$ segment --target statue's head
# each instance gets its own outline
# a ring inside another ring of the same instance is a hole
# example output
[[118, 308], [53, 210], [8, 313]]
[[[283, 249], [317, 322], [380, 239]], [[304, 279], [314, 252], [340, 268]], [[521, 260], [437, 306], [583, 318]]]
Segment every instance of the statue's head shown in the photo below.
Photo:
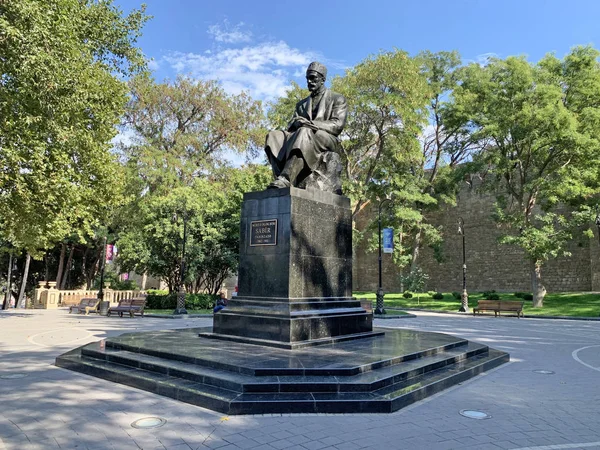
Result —
[[322, 64], [318, 62], [313, 62], [309, 64], [307, 69], [306, 74], [307, 83], [309, 91], [314, 92], [320, 89], [323, 85], [326, 79], [327, 73], [327, 68]]

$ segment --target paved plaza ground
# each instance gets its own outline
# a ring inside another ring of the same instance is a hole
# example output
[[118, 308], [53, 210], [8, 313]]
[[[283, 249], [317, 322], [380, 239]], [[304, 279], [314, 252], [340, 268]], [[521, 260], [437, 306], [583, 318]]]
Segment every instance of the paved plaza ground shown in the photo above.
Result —
[[[184, 450], [204, 448], [223, 449], [428, 449], [600, 449], [600, 322], [438, 314], [418, 312], [416, 318], [376, 320], [376, 326], [408, 328], [452, 334], [510, 352], [510, 363], [392, 414], [328, 415], [307, 414], [295, 415], [229, 416], [142, 391], [55, 367], [53, 363], [56, 356], [81, 345], [125, 332], [158, 329], [211, 326], [212, 318], [194, 318], [179, 320], [68, 315], [67, 310], [0, 311], [0, 449], [163, 449]], [[147, 416], [158, 416], [168, 420], [163, 427], [147, 430], [133, 428], [130, 423]], [[491, 415], [490, 419], [476, 420], [460, 416], [460, 410], [479, 410]], [[535, 370], [553, 371], [549, 374], [534, 373]]]

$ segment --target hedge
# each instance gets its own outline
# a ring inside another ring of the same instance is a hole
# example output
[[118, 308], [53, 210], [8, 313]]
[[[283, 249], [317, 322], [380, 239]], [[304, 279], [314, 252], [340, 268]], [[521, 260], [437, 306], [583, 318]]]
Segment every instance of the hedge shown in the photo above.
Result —
[[[213, 309], [219, 296], [211, 294], [186, 294], [185, 308], [190, 310]], [[149, 293], [147, 297], [146, 309], [176, 309], [177, 305], [177, 293], [173, 293], [165, 295], [163, 294], [155, 294]]]

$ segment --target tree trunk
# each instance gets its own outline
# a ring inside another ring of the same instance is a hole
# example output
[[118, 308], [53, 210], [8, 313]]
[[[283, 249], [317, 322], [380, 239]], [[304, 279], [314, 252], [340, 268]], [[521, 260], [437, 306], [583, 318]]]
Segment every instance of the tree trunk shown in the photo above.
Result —
[[46, 284], [49, 280], [49, 264], [48, 259], [49, 257], [48, 252], [46, 252], [44, 257], [45, 267], [44, 281], [46, 281]]
[[73, 245], [72, 243], [66, 265], [64, 269], [64, 273], [62, 274], [61, 281], [60, 290], [65, 290], [67, 278], [70, 271], [75, 247], [74, 243]]
[[147, 278], [147, 274], [145, 271], [142, 275], [141, 284], [141, 290], [146, 290]]
[[65, 255], [66, 251], [66, 243], [62, 243], [60, 256], [58, 268], [56, 278], [56, 289], [60, 289], [61, 280], [62, 280], [61, 276], [63, 271]]
[[9, 262], [8, 269], [7, 284], [5, 297], [3, 305], [3, 309], [5, 310], [9, 309], [10, 305], [11, 293], [11, 281], [12, 275], [13, 257], [12, 253], [13, 252], [9, 253]]
[[546, 288], [542, 285], [541, 268], [541, 264], [536, 262], [532, 263], [532, 270], [531, 275], [533, 295], [533, 308], [539, 308], [543, 307], [543, 300], [546, 294]]
[[21, 284], [20, 291], [16, 307], [21, 309], [23, 306], [25, 296], [25, 292], [28, 276], [29, 269], [30, 265], [31, 255], [27, 251], [26, 257], [26, 261], [24, 270]]
[[84, 253], [82, 257], [82, 273], [84, 276], [86, 280], [86, 288], [89, 289], [89, 287], [87, 284], [87, 257], [89, 252], [89, 248], [86, 244], [85, 248]]
[[98, 272], [100, 266], [100, 262], [102, 257], [102, 247], [100, 247], [99, 252], [100, 252], [97, 258], [91, 266], [88, 273], [86, 273], [86, 280], [87, 290], [91, 289], [93, 281], [95, 277]]
[[420, 246], [421, 242], [421, 238], [422, 230], [419, 226], [416, 233], [414, 238], [411, 256], [410, 271], [411, 275], [416, 270], [419, 253]]

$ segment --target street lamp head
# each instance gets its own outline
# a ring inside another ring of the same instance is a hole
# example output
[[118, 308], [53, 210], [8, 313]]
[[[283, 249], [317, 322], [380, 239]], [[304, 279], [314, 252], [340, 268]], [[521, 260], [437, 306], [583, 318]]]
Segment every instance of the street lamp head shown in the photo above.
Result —
[[462, 217], [459, 217], [458, 220], [458, 234], [463, 235], [464, 235], [464, 221]]

